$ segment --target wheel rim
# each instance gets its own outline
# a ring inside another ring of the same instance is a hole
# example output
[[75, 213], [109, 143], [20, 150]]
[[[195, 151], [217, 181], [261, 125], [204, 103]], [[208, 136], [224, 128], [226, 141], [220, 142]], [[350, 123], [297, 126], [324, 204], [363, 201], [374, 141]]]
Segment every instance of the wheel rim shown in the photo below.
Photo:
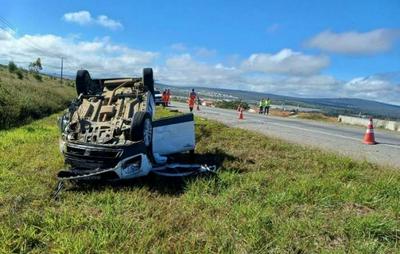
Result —
[[143, 135], [144, 143], [146, 147], [150, 146], [152, 139], [152, 126], [151, 122], [149, 118], [146, 118], [144, 122]]

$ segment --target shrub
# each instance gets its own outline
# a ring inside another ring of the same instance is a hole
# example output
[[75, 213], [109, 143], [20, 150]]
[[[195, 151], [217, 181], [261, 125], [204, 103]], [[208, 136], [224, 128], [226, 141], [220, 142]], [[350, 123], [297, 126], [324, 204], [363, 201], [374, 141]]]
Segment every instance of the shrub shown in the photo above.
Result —
[[34, 78], [39, 81], [43, 81], [43, 79], [41, 75], [37, 73], [33, 73]]
[[220, 101], [216, 102], [216, 107], [230, 109], [234, 109], [236, 110], [240, 104], [245, 110], [246, 110], [250, 108], [247, 102], [245, 102], [240, 100], [232, 101], [228, 101], [222, 100], [224, 101]]
[[38, 73], [41, 69], [42, 71], [42, 67], [41, 60], [39, 57], [37, 60], [29, 64], [29, 69], [31, 72], [35, 72]]
[[10, 61], [8, 65], [8, 69], [10, 73], [13, 73], [17, 71], [18, 69], [17, 65], [12, 61]]
[[22, 80], [24, 77], [23, 72], [20, 70], [19, 69], [16, 73], [19, 80], [20, 78]]

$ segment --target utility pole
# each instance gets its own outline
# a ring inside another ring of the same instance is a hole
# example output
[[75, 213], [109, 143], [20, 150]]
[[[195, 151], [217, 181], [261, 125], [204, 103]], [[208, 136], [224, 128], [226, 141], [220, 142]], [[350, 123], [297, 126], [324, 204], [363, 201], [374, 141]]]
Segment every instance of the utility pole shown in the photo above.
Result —
[[61, 57], [61, 76], [60, 74], [61, 83], [62, 85], [63, 79], [63, 57]]

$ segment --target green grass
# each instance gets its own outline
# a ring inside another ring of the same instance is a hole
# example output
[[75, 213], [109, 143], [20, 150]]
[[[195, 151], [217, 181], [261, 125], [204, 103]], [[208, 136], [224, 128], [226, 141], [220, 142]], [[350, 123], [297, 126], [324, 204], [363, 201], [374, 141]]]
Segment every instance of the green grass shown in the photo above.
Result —
[[22, 70], [18, 69], [12, 73], [4, 66], [0, 66], [0, 129], [14, 127], [51, 114], [60, 111], [66, 107], [76, 94], [73, 87], [65, 84], [72, 82], [67, 81], [62, 85], [59, 80], [42, 75], [39, 75], [43, 81], [38, 80], [34, 75]]
[[50, 253], [150, 253], [212, 252], [233, 253], [332, 253], [398, 253], [400, 237], [400, 172], [393, 170], [286, 143], [251, 132], [228, 127], [215, 122], [196, 118], [197, 162], [219, 164], [220, 172], [214, 177], [202, 177], [173, 180], [152, 175], [138, 180], [117, 184], [78, 188], [71, 186], [62, 193], [59, 201], [49, 200], [56, 182], [55, 173], [63, 167], [63, 160], [58, 151], [58, 131], [56, 125], [56, 114], [22, 127], [0, 132], [0, 253], [19, 252]]

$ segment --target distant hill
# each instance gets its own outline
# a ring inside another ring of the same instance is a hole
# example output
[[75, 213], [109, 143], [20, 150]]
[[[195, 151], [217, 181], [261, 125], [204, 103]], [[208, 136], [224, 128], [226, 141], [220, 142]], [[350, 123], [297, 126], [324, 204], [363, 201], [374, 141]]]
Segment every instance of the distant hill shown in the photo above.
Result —
[[300, 99], [303, 101], [310, 104], [314, 105], [319, 108], [328, 113], [345, 114], [357, 114], [370, 115], [376, 117], [385, 119], [389, 119], [400, 120], [400, 106], [393, 105], [370, 100], [359, 99], [355, 98], [311, 98], [309, 99]]
[[[256, 104], [261, 98], [269, 97], [275, 105], [279, 105], [283, 104], [318, 109], [329, 115], [336, 116], [340, 114], [353, 115], [366, 115], [384, 119], [400, 120], [400, 106], [393, 105], [370, 100], [359, 99], [355, 98], [303, 98], [256, 92], [218, 88], [194, 87], [195, 89], [203, 98], [207, 98], [219, 100], [236, 100], [240, 99], [250, 103]], [[170, 88], [175, 96], [187, 96], [188, 93], [193, 87], [189, 87], [173, 86], [157, 83], [156, 87], [162, 90], [166, 88]]]

